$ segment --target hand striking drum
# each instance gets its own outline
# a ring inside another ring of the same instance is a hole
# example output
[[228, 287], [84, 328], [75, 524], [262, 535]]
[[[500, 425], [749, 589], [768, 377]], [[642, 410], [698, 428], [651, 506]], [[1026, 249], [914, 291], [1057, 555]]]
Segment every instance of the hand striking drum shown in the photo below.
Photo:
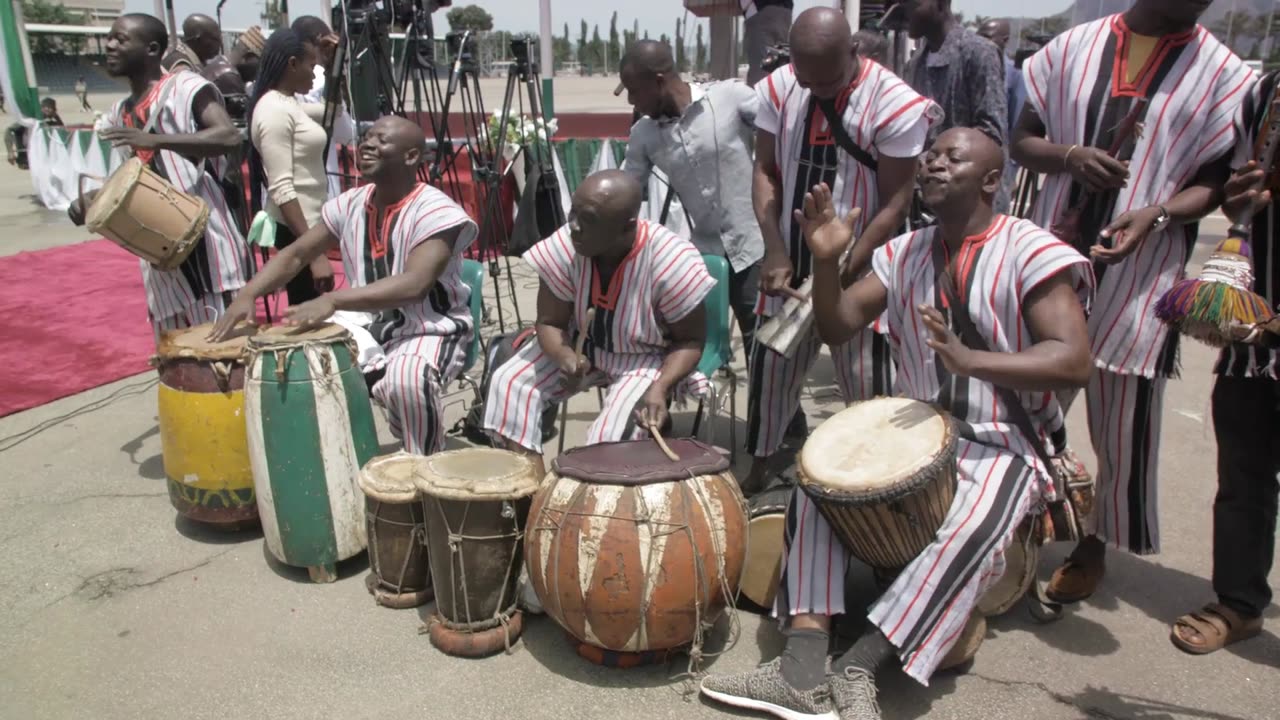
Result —
[[[818, 327], [825, 342], [840, 343], [884, 314], [900, 362], [899, 388], [910, 400], [886, 400], [855, 406], [827, 422], [840, 423], [845, 413], [885, 427], [883, 434], [862, 433], [864, 440], [835, 442], [821, 426], [801, 457], [805, 491], [797, 491], [787, 513], [787, 555], [774, 609], [787, 628], [787, 649], [782, 658], [748, 674], [706, 679], [702, 691], [715, 699], [788, 717], [878, 718], [873, 677], [878, 666], [896, 654], [908, 675], [925, 683], [962, 634], [982, 594], [1004, 571], [1004, 554], [1022, 518], [1040, 501], [1051, 480], [1028, 438], [1021, 437], [994, 393], [995, 384], [1016, 389], [1043, 437], [1060, 435], [1064, 417], [1052, 391], [1084, 385], [1090, 370], [1082, 297], [1093, 286], [1087, 260], [1035, 225], [993, 213], [992, 202], [1000, 187], [1003, 162], [1001, 148], [975, 129], [953, 129], [942, 134], [926, 156], [919, 177], [926, 201], [940, 224], [893, 240], [874, 254], [873, 273], [842, 290], [838, 257], [853, 233], [853, 218], [838, 216], [826, 185], [807, 194], [802, 229], [815, 258], [814, 285]], [[845, 612], [844, 573], [849, 551], [888, 565], [919, 551], [870, 609], [870, 630], [825, 673], [830, 616]], [[953, 313], [965, 312], [996, 351], [982, 352], [965, 347], [952, 329]], [[889, 506], [860, 517], [845, 479], [870, 487], [875, 482]], [[938, 277], [950, 271], [958, 288], [958, 303], [938, 309]], [[918, 487], [940, 489], [935, 500], [881, 480], [895, 475]], [[933, 450], [895, 448], [894, 437], [911, 429], [910, 442], [929, 442]], [[948, 447], [954, 441], [954, 498], [941, 507], [952, 473]], [[861, 459], [856, 465], [840, 462], [847, 452]], [[917, 532], [930, 524], [939, 525], [931, 535]]]

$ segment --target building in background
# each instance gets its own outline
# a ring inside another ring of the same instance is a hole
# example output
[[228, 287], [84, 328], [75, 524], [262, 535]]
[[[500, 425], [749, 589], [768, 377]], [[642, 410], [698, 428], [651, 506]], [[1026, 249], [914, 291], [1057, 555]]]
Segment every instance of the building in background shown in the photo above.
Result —
[[123, 14], [125, 0], [52, 0], [53, 4], [61, 5], [73, 13], [82, 14], [85, 18], [84, 24], [88, 25], [108, 27]]

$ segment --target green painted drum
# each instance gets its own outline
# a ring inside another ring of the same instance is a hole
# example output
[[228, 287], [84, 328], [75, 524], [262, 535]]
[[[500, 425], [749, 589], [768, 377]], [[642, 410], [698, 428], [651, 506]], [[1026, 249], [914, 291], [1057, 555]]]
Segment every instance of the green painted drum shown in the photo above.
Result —
[[268, 550], [283, 564], [308, 568], [314, 582], [330, 582], [336, 579], [336, 563], [362, 552], [367, 547], [363, 494], [358, 485], [359, 470], [379, 449], [366, 383], [354, 360], [356, 353], [348, 331], [331, 324], [306, 332], [280, 326], [263, 331], [248, 343], [249, 360], [245, 384], [245, 405], [249, 451], [262, 526]]

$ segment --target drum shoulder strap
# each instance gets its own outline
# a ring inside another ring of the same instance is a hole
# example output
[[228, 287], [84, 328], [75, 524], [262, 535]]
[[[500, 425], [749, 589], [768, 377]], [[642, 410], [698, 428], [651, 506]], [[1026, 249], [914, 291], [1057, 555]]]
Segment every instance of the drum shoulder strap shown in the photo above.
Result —
[[814, 98], [814, 102], [819, 107], [826, 119], [830, 130], [838, 145], [856, 160], [873, 172], [878, 171], [878, 161], [865, 149], [860, 146], [851, 138], [843, 124], [843, 120], [834, 100]]
[[[959, 336], [966, 346], [977, 351], [990, 352], [990, 348], [976, 327], [958, 294], [949, 265], [939, 276], [939, 284], [950, 308], [950, 314], [959, 332]], [[1047, 471], [1053, 473], [1053, 465], [1044, 445], [1035, 429], [1031, 417], [1015, 391], [1011, 389], [991, 383], [994, 390], [1009, 414], [1011, 421], [1028, 440]]]

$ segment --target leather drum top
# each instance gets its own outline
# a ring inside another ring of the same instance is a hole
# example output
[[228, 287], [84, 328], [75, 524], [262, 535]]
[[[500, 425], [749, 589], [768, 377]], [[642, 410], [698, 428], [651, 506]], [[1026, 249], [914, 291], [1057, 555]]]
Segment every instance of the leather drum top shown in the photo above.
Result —
[[161, 360], [181, 358], [190, 358], [204, 360], [240, 360], [245, 353], [247, 339], [258, 331], [256, 326], [250, 323], [240, 323], [236, 327], [232, 338], [216, 343], [209, 342], [206, 338], [213, 326], [212, 322], [184, 329], [161, 332], [157, 353]]
[[422, 495], [451, 500], [472, 501], [485, 501], [519, 499], [534, 494], [540, 481], [530, 459], [517, 453], [501, 449], [467, 448], [434, 454], [421, 460], [421, 467], [414, 481]]
[[672, 439], [667, 441], [670, 448], [681, 460], [672, 462], [653, 439], [632, 441], [605, 443], [577, 448], [557, 457], [553, 462], [553, 471], [558, 475], [586, 482], [617, 485], [643, 485], [687, 479], [691, 477], [721, 473], [729, 469], [730, 465], [727, 457], [713, 447], [692, 439]]
[[262, 329], [250, 339], [248, 345], [251, 350], [262, 350], [295, 347], [317, 343], [323, 344], [337, 342], [345, 342], [351, 334], [339, 324], [327, 323], [317, 328], [303, 331], [291, 326], [277, 325]]
[[358, 483], [361, 489], [368, 497], [385, 502], [398, 503], [414, 502], [418, 497], [417, 477], [424, 473], [426, 458], [401, 451], [389, 455], [374, 457], [367, 462], [358, 474]]

